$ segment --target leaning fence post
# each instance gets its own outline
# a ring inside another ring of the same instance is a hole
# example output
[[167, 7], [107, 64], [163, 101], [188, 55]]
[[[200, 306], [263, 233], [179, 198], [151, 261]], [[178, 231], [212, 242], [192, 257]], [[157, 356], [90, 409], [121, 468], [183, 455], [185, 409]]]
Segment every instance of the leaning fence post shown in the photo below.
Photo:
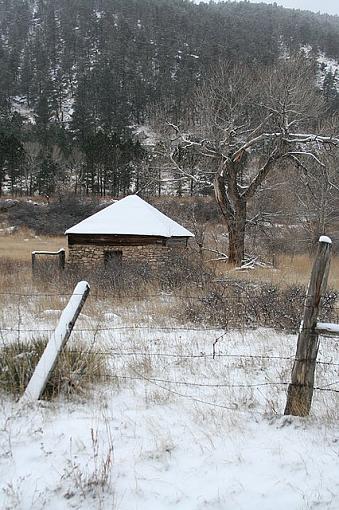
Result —
[[20, 401], [25, 401], [38, 400], [42, 395], [48, 381], [49, 377], [55, 366], [57, 361], [57, 357], [65, 345], [73, 329], [75, 323], [88, 296], [90, 289], [89, 285], [86, 281], [82, 281], [77, 284], [69, 301], [62, 313], [57, 326], [53, 334], [49, 340], [45, 349], [40, 359]]
[[295, 359], [292, 371], [291, 383], [288, 388], [287, 402], [284, 414], [286, 415], [307, 416], [310, 412], [313, 394], [314, 382], [314, 375], [319, 345], [319, 335], [316, 329], [320, 305], [321, 298], [326, 289], [330, 262], [332, 242], [330, 238], [326, 236], [320, 236], [317, 254], [314, 263], [308, 288], [304, 304], [303, 319], [300, 328]]

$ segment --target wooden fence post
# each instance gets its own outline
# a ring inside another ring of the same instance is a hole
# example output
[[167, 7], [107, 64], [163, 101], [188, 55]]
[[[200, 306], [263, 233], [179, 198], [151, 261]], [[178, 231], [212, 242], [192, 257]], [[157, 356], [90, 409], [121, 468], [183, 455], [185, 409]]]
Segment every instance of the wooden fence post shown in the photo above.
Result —
[[77, 284], [69, 301], [62, 313], [58, 324], [45, 349], [40, 359], [21, 399], [22, 402], [28, 401], [37, 400], [41, 397], [48, 381], [49, 377], [55, 366], [59, 354], [69, 338], [75, 323], [88, 296], [90, 290], [89, 283], [82, 281]]
[[59, 268], [60, 270], [64, 270], [65, 268], [65, 251], [64, 249], [60, 249], [59, 252]]
[[313, 394], [314, 382], [314, 375], [319, 345], [319, 333], [316, 328], [321, 298], [326, 289], [330, 262], [332, 244], [331, 239], [326, 236], [321, 236], [319, 240], [318, 252], [315, 259], [307, 292], [304, 304], [303, 319], [300, 328], [294, 365], [292, 371], [291, 383], [288, 388], [287, 402], [284, 414], [286, 415], [307, 416], [310, 412]]
[[36, 254], [34, 250], [31, 255], [32, 270], [32, 274], [34, 275], [35, 269], [35, 260]]

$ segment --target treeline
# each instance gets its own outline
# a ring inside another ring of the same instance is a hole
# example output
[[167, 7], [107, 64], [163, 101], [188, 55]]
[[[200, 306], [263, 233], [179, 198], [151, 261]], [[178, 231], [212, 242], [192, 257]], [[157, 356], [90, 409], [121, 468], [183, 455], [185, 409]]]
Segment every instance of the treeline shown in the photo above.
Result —
[[[148, 182], [155, 182], [156, 170], [147, 152], [133, 137], [131, 126], [146, 122], [149, 106], [165, 102], [173, 120], [180, 119], [188, 105], [187, 99], [194, 87], [207, 77], [220, 61], [252, 63], [259, 66], [271, 64], [284, 52], [292, 53], [306, 47], [308, 56], [315, 59], [320, 51], [333, 58], [339, 59], [339, 18], [282, 8], [272, 5], [228, 2], [215, 4], [196, 4], [183, 0], [0, 0], [0, 192], [25, 193], [52, 193], [58, 185], [81, 191], [117, 195], [127, 191], [134, 182], [141, 186]], [[339, 105], [335, 73], [329, 72], [325, 75], [324, 94], [333, 112]]]

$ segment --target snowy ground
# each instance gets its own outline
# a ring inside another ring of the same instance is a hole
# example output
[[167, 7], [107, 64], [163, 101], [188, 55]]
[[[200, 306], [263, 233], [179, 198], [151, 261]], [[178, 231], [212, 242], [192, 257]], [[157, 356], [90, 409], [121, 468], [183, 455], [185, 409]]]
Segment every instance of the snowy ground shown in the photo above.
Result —
[[[54, 509], [185, 510], [282, 509], [339, 509], [339, 460], [338, 393], [315, 391], [312, 415], [307, 419], [283, 417], [286, 389], [295, 350], [296, 337], [264, 329], [225, 332], [175, 323], [165, 296], [163, 304], [169, 314], [158, 321], [146, 309], [146, 304], [118, 308], [98, 303], [97, 310], [91, 305], [84, 309], [72, 341], [79, 337], [94, 344], [109, 356], [112, 376], [105, 384], [94, 388], [92, 395], [23, 407], [5, 398], [1, 398], [0, 445], [0, 509]], [[53, 329], [60, 314], [57, 308], [47, 310], [31, 300], [29, 304], [6, 303], [0, 318], [3, 342], [32, 335], [27, 329]], [[338, 379], [338, 365], [318, 364], [316, 387], [337, 388], [329, 385]], [[319, 361], [338, 363], [338, 343], [329, 339], [322, 339]]]

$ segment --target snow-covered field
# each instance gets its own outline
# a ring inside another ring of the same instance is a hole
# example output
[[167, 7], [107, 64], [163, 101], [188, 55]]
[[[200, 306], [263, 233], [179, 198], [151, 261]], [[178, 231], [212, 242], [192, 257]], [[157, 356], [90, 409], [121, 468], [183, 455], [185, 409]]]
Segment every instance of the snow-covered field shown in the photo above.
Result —
[[[89, 344], [95, 340], [96, 349], [107, 353], [112, 376], [103, 384], [97, 385], [90, 394], [56, 401], [22, 406], [2, 396], [0, 430], [0, 509], [71, 509], [168, 510], [299, 509], [339, 509], [339, 460], [338, 393], [315, 390], [311, 417], [305, 419], [283, 416], [286, 394], [297, 337], [265, 329], [228, 332], [179, 323], [174, 319], [175, 308], [166, 295], [152, 303], [150, 299], [117, 306], [105, 301], [89, 302], [79, 319], [71, 343], [80, 337]], [[50, 330], [56, 325], [62, 306], [48, 309], [32, 299], [24, 302], [5, 302], [0, 317], [2, 342], [33, 336], [35, 329]], [[324, 363], [338, 363], [338, 342], [322, 338], [316, 382], [318, 388], [338, 389], [338, 385], [328, 386], [338, 379], [338, 366]], [[158, 315], [150, 313], [157, 307]]]

